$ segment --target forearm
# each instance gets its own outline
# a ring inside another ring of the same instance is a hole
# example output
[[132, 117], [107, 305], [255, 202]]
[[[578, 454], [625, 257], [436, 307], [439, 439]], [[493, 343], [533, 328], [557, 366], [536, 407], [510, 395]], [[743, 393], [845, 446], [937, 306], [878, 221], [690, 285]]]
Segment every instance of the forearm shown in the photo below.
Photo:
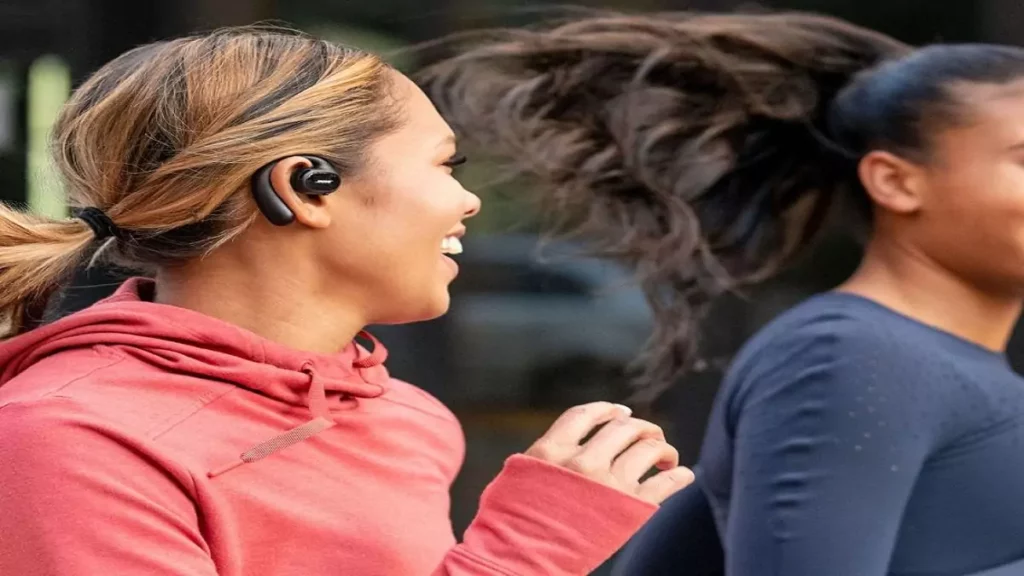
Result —
[[464, 542], [451, 550], [435, 572], [434, 576], [586, 575], [609, 558], [647, 521], [658, 507], [564, 469], [527, 456], [517, 455], [508, 460], [504, 469], [482, 496], [479, 513], [466, 532]]

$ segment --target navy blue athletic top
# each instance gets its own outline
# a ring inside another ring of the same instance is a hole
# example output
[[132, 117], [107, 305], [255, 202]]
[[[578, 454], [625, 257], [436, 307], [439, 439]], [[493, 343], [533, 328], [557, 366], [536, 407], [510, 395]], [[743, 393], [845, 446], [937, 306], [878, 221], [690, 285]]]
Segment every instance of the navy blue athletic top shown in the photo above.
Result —
[[[918, 322], [856, 295], [831, 293], [811, 299], [773, 321], [743, 348], [729, 371], [712, 412], [698, 469], [698, 480], [724, 548], [727, 576], [1024, 576], [1024, 380], [1012, 371], [1004, 356]], [[621, 574], [687, 574], [686, 560], [649, 549], [632, 566], [619, 566]], [[666, 530], [683, 540], [693, 536], [676, 528], [698, 521], [657, 517], [639, 538], [667, 542]], [[658, 515], [700, 510], [700, 502], [666, 507]]]

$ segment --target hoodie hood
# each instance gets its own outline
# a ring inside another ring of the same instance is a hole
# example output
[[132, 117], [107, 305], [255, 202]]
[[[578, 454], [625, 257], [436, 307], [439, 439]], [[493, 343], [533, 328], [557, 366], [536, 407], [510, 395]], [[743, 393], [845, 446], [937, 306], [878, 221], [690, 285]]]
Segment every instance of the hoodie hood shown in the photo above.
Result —
[[154, 282], [136, 277], [124, 283], [115, 294], [84, 310], [0, 344], [0, 386], [41, 360], [65, 350], [95, 346], [115, 346], [124, 353], [168, 371], [225, 381], [289, 404], [314, 407], [322, 403], [325, 395], [336, 394], [358, 398], [374, 398], [385, 392], [390, 377], [383, 365], [387, 353], [384, 346], [367, 334], [362, 335], [373, 343], [372, 353], [354, 341], [336, 354], [328, 355], [295, 350], [268, 340], [234, 325], [191, 310], [146, 301], [154, 291]]

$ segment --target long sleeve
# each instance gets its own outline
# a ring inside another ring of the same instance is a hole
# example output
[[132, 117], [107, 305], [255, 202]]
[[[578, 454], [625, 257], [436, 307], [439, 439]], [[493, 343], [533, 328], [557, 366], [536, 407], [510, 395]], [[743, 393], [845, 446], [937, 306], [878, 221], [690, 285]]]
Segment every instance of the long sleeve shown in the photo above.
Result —
[[[122, 576], [216, 576], [219, 572], [200, 527], [202, 523], [187, 471], [177, 469], [173, 462], [154, 460], [153, 452], [137, 440], [124, 437], [78, 411], [70, 401], [56, 400], [26, 404], [9, 404], [0, 408], [0, 574], [27, 576], [91, 576], [106, 574]], [[465, 535], [464, 542], [450, 549], [434, 576], [563, 576], [588, 574], [621, 547], [656, 510], [655, 506], [528, 456], [511, 456], [502, 472], [482, 495], [480, 512]]]
[[[729, 576], [879, 576], [886, 575], [911, 490], [935, 440], [935, 433], [920, 416], [928, 410], [911, 370], [894, 346], [886, 349], [885, 341], [870, 334], [825, 333], [809, 338], [797, 335], [761, 352], [726, 395], [713, 418], [725, 423], [709, 432], [703, 456], [717, 472], [732, 471], [717, 482], [727, 485], [727, 517], [720, 518]], [[714, 461], [731, 453], [731, 464], [725, 468]], [[728, 430], [732, 437], [727, 439], [713, 430]]]
[[0, 409], [0, 522], [0, 573], [22, 576], [155, 576], [214, 576], [218, 573], [199, 531], [195, 508], [182, 483], [148, 460], [140, 452], [85, 420], [69, 420], [50, 409], [52, 402], [29, 405], [9, 404]]
[[[681, 574], [688, 576], [724, 576], [724, 559], [712, 512], [705, 494], [699, 485], [695, 483], [676, 494], [663, 503], [655, 515], [619, 554], [612, 575], [617, 576], [677, 576]], [[699, 480], [701, 471], [696, 471]]]
[[572, 472], [523, 455], [515, 455], [508, 459], [502, 472], [484, 492], [478, 514], [467, 530], [463, 542], [452, 549], [433, 576], [563, 576], [588, 574], [615, 553], [654, 514], [655, 506], [587, 479]]

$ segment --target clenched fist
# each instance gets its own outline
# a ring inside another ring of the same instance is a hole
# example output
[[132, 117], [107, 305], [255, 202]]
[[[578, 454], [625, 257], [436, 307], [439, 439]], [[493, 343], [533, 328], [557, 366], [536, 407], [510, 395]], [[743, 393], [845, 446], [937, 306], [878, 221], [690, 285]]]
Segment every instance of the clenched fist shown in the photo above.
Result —
[[[632, 413], [627, 407], [606, 402], [597, 402], [572, 408], [559, 417], [549, 430], [526, 451], [527, 455], [573, 471], [585, 477], [657, 505], [693, 481], [693, 473], [687, 468], [678, 466], [678, 451], [667, 443], [661, 428], [649, 422], [629, 417]], [[662, 471], [641, 483], [640, 479], [655, 466]], [[594, 429], [605, 425], [586, 442], [582, 442]]]

